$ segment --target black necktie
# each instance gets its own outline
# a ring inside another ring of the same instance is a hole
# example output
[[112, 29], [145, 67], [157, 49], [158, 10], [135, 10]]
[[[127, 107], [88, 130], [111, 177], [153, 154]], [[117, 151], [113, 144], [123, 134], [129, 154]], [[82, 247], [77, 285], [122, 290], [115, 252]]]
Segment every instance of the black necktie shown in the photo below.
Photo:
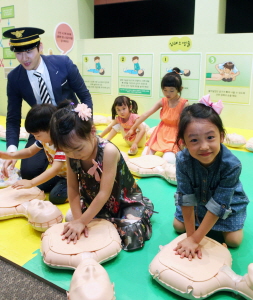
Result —
[[50, 104], [52, 103], [50, 97], [50, 96], [47, 89], [45, 82], [41, 76], [41, 73], [37, 72], [35, 72], [34, 75], [38, 78], [40, 93], [42, 103]]

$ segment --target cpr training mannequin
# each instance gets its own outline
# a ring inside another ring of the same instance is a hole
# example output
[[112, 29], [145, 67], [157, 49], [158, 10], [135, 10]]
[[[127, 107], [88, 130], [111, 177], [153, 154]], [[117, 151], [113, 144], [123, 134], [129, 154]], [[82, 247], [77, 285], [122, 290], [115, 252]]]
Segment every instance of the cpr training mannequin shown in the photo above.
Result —
[[10, 219], [16, 217], [26, 217], [30, 225], [36, 230], [40, 231], [44, 231], [53, 225], [62, 222], [63, 218], [61, 211], [54, 205], [48, 201], [43, 201], [45, 197], [44, 192], [39, 189], [40, 188], [35, 187], [28, 189], [13, 189], [12, 187], [8, 187], [0, 190], [0, 220]]
[[67, 291], [68, 296], [68, 300], [81, 300], [79, 299], [86, 300], [90, 299], [93, 300], [112, 300], [116, 299], [114, 295], [114, 285], [111, 283], [108, 275], [104, 268], [93, 259], [84, 259], [80, 264], [75, 271], [71, 282], [69, 294]]
[[134, 158], [129, 158], [123, 151], [122, 154], [124, 158], [129, 169], [133, 175], [140, 177], [151, 177], [156, 176], [161, 177], [168, 181], [170, 184], [177, 185], [176, 176], [176, 169], [175, 164], [168, 163], [166, 160], [159, 156], [155, 155], [147, 155]]
[[62, 234], [64, 227], [67, 223], [57, 224], [49, 229], [42, 235], [41, 252], [43, 256], [44, 263], [51, 267], [69, 269], [76, 269], [84, 258], [91, 258], [100, 263], [105, 262], [115, 257], [121, 250], [121, 242], [119, 234], [112, 223], [103, 219], [94, 219], [86, 226], [89, 233], [88, 239], [83, 233], [75, 244], [72, 242], [68, 242], [62, 238]]
[[149, 267], [149, 271], [153, 278], [165, 288], [178, 295], [187, 299], [204, 299], [216, 292], [221, 291], [230, 291], [240, 295], [247, 299], [253, 299], [253, 262], [248, 267], [248, 273], [243, 276], [239, 276], [231, 269], [232, 261], [231, 255], [227, 248], [210, 238], [204, 237], [200, 243], [201, 249], [203, 256], [201, 260], [196, 256], [190, 262], [186, 257], [182, 259], [179, 255], [175, 255], [174, 249], [180, 241], [186, 238], [186, 234], [182, 234], [173, 240], [173, 241], [162, 248], [152, 261]]
[[44, 263], [51, 267], [69, 269], [76, 269], [71, 283], [69, 297], [70, 300], [114, 300], [114, 291], [113, 286], [110, 282], [108, 275], [99, 263], [103, 263], [116, 257], [121, 250], [121, 239], [116, 229], [112, 223], [103, 219], [93, 219], [87, 226], [89, 236], [85, 237], [83, 233], [75, 245], [73, 242], [67, 243], [67, 241], [62, 239], [61, 233], [63, 232], [64, 224], [55, 225], [49, 229], [42, 235], [41, 250]]

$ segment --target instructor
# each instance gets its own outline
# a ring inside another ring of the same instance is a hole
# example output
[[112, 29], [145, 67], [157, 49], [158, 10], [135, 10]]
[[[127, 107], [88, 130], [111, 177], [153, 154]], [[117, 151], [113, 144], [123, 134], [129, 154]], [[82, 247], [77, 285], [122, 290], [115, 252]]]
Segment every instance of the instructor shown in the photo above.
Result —
[[[16, 57], [20, 64], [13, 70], [9, 74], [7, 88], [8, 104], [6, 124], [6, 130], [7, 152], [15, 152], [18, 148], [21, 119], [21, 110], [23, 99], [32, 107], [37, 104], [46, 103], [57, 105], [62, 101], [66, 99], [70, 99], [77, 104], [79, 102], [87, 104], [92, 110], [92, 101], [91, 96], [77, 67], [67, 56], [61, 55], [51, 55], [47, 56], [41, 55], [43, 49], [43, 45], [40, 41], [40, 35], [44, 33], [42, 29], [30, 27], [22, 27], [8, 30], [3, 33], [4, 37], [10, 38], [10, 50], [14, 52]], [[21, 160], [21, 175], [23, 179], [31, 179], [42, 173], [48, 167], [48, 161], [42, 149], [38, 154], [30, 158]], [[17, 161], [5, 161], [2, 171], [7, 176], [7, 167], [11, 164], [13, 168]], [[27, 148], [35, 142], [34, 137], [31, 134], [26, 146]]]

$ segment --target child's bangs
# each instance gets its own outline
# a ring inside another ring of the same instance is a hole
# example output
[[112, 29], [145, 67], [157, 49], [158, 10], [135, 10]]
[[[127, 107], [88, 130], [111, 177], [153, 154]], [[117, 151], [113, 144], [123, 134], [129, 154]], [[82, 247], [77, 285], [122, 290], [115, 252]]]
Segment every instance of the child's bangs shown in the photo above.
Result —
[[119, 97], [119, 98], [115, 100], [115, 106], [124, 106], [122, 105], [128, 106], [127, 101], [128, 100], [124, 97]]
[[59, 135], [57, 141], [57, 145], [60, 150], [64, 151], [65, 150], [69, 150], [67, 151], [74, 149], [76, 146], [76, 132], [73, 130], [68, 133], [69, 134], [63, 135]]

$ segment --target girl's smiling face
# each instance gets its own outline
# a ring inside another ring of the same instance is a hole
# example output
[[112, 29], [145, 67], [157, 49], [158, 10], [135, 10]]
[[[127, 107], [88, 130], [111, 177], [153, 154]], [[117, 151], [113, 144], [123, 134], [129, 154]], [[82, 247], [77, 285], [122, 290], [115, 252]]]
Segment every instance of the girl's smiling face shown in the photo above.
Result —
[[219, 133], [218, 127], [206, 119], [193, 119], [188, 125], [184, 133], [184, 145], [188, 150], [191, 156], [199, 161], [202, 165], [207, 167], [212, 164], [215, 160], [217, 156], [220, 151], [220, 143], [222, 143], [224, 138], [223, 134]]

